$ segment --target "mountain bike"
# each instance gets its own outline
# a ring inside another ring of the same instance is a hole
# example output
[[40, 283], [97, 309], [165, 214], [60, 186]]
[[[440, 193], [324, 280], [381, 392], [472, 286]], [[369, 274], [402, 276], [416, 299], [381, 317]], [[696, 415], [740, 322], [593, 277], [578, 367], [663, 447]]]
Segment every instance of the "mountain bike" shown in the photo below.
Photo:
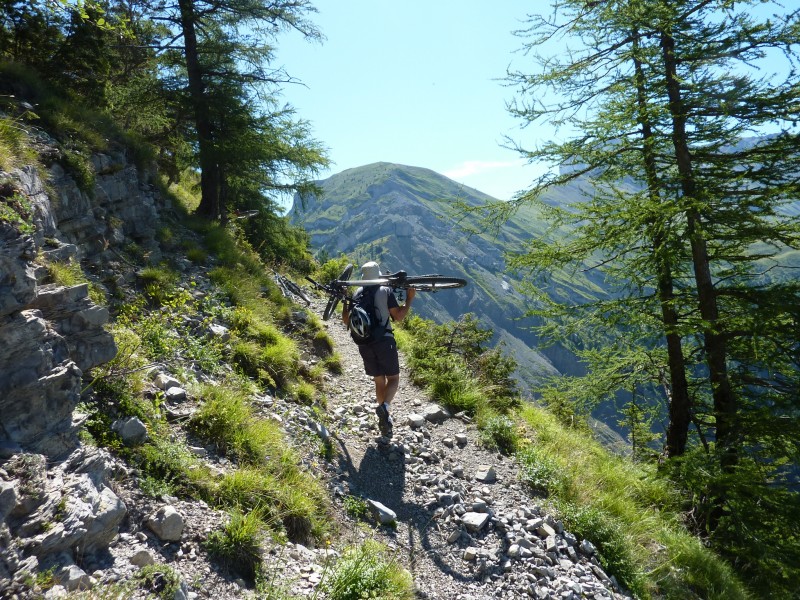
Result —
[[394, 289], [407, 289], [412, 288], [417, 291], [430, 292], [461, 288], [467, 285], [467, 281], [463, 279], [435, 274], [412, 276], [401, 270], [395, 273], [382, 275], [378, 278], [366, 280], [349, 280], [354, 265], [348, 264], [337, 279], [333, 280], [327, 284], [321, 284], [308, 277], [305, 278], [315, 287], [328, 295], [328, 301], [323, 313], [323, 320], [328, 320], [340, 302], [351, 302], [347, 293], [347, 287], [362, 287], [374, 285], [388, 286]]

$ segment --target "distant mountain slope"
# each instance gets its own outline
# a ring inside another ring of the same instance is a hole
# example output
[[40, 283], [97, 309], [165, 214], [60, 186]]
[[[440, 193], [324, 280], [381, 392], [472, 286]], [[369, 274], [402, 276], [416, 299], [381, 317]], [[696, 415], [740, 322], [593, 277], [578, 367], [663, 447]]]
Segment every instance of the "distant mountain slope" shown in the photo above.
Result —
[[[495, 199], [427, 169], [381, 162], [347, 170], [318, 183], [324, 191], [323, 197], [309, 199], [304, 209], [297, 200], [291, 214], [294, 222], [305, 227], [311, 237], [312, 247], [333, 257], [345, 252], [359, 264], [371, 259], [379, 260], [383, 271], [405, 270], [411, 274], [436, 273], [464, 277], [471, 283], [462, 290], [420, 295], [414, 306], [417, 314], [439, 321], [456, 318], [467, 312], [475, 313], [484, 326], [491, 327], [520, 365], [519, 375], [528, 389], [535, 390], [536, 383], [543, 374], [574, 373], [578, 369], [574, 357], [558, 347], [537, 350], [538, 341], [529, 329], [534, 321], [525, 315], [528, 300], [516, 290], [518, 281], [505, 272], [505, 253], [519, 251], [526, 240], [543, 235], [544, 226], [532, 209], [522, 208], [497, 233], [484, 231], [474, 215], [457, 214], [456, 202], [473, 207]], [[550, 292], [555, 295], [591, 297], [603, 291], [598, 283], [585, 280], [579, 285], [574, 282], [553, 282]], [[565, 196], [581, 193], [577, 187], [555, 193], [549, 202], [558, 203]], [[466, 234], [463, 227], [479, 233]]]

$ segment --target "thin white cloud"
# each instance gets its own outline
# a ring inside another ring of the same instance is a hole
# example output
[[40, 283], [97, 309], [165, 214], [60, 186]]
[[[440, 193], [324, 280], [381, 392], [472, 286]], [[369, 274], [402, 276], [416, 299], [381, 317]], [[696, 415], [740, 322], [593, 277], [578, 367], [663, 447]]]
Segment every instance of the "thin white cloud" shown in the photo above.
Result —
[[444, 172], [443, 175], [452, 179], [458, 179], [480, 174], [500, 169], [523, 166], [526, 161], [518, 159], [511, 161], [480, 161], [476, 160], [470, 161], [466, 161], [455, 167]]

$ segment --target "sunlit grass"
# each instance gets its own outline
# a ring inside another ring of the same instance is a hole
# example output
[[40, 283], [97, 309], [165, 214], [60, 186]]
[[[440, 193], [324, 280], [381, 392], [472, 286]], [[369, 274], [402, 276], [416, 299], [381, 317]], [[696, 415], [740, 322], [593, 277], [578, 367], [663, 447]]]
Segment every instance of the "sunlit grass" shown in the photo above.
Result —
[[410, 600], [415, 597], [413, 582], [410, 573], [406, 570], [387, 552], [386, 548], [374, 541], [369, 540], [360, 546], [351, 548], [345, 552], [333, 567], [332, 571], [321, 585], [330, 600], [358, 600], [362, 598], [380, 598], [384, 600]]
[[69, 287], [87, 283], [89, 297], [94, 303], [102, 306], [106, 304], [107, 300], [105, 293], [85, 276], [79, 263], [74, 261], [67, 262], [52, 262], [47, 265], [49, 278], [56, 284]]
[[653, 465], [636, 463], [608, 452], [585, 432], [564, 428], [553, 415], [533, 405], [527, 405], [520, 414], [529, 432], [530, 445], [519, 454], [522, 480], [529, 484], [532, 493], [546, 496], [550, 504], [559, 511], [568, 530], [598, 546], [603, 566], [640, 597], [662, 597], [677, 600], [698, 594], [705, 599], [744, 598], [748, 596], [728, 565], [680, 526], [680, 497], [667, 481], [658, 478]]

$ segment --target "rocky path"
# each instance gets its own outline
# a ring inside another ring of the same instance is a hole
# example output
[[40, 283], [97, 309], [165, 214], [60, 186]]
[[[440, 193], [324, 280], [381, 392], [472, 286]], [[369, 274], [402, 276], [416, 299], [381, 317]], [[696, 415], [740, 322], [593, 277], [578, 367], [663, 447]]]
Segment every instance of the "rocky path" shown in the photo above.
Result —
[[336, 450], [331, 481], [338, 494], [352, 494], [375, 503], [376, 520], [394, 521], [391, 526], [377, 526], [380, 537], [399, 554], [413, 575], [419, 598], [469, 600], [489, 598], [626, 598], [600, 568], [590, 542], [580, 542], [529, 499], [517, 477], [514, 461], [480, 446], [478, 432], [468, 419], [450, 416], [407, 380], [407, 370], [401, 356], [401, 385], [392, 407], [394, 435], [391, 441], [379, 436], [374, 408], [374, 385], [365, 373], [357, 350], [339, 319], [332, 319], [325, 324], [342, 359], [344, 375], [331, 379], [326, 386], [330, 420], [329, 431]]
[[[314, 548], [265, 540], [264, 564], [273, 590], [265, 597], [325, 598], [319, 589], [331, 562], [344, 548], [373, 537], [384, 543], [413, 576], [418, 598], [433, 600], [533, 599], [628, 599], [600, 568], [591, 542], [576, 539], [536, 505], [518, 480], [514, 461], [482, 448], [476, 428], [465, 418], [450, 416], [408, 381], [401, 356], [401, 386], [392, 406], [394, 437], [390, 440], [379, 436], [374, 408], [374, 383], [364, 373], [358, 350], [338, 318], [325, 323], [342, 360], [343, 375], [327, 375], [323, 390], [328, 406], [322, 423], [314, 409], [265, 395], [253, 399], [260, 415], [280, 422], [307, 465], [329, 484], [340, 536], [330, 548]], [[219, 529], [228, 516], [202, 502], [143, 494], [138, 470], [98, 449], [82, 445], [64, 462], [46, 469], [43, 456], [36, 464], [40, 476], [28, 476], [24, 486], [9, 461], [0, 470], [0, 516], [15, 511], [18, 538], [12, 541], [0, 528], [0, 599], [61, 598], [81, 589], [108, 590], [106, 597], [144, 600], [153, 594], [131, 582], [147, 564], [167, 565], [181, 583], [174, 600], [236, 600], [256, 596], [251, 586], [209, 559], [204, 544], [211, 532]], [[198, 406], [167, 373], [153, 372], [153, 388], [183, 392], [166, 403], [177, 441], [186, 436], [180, 425]], [[35, 546], [60, 559], [54, 575], [60, 583], [41, 594], [25, 586], [25, 574], [44, 571], [50, 567], [25, 550]], [[187, 439], [189, 449], [221, 474], [235, 467], [212, 450]], [[351, 495], [370, 503], [374, 513], [369, 525], [348, 516], [344, 500]], [[321, 459], [309, 436], [319, 436], [332, 443], [332, 459]], [[69, 553], [76, 543], [103, 546], [74, 563]], [[28, 497], [22, 493], [35, 482], [36, 491]], [[26, 463], [15, 470], [29, 472], [32, 467]], [[110, 487], [88, 484], [110, 480]], [[321, 305], [311, 308], [320, 315]]]

